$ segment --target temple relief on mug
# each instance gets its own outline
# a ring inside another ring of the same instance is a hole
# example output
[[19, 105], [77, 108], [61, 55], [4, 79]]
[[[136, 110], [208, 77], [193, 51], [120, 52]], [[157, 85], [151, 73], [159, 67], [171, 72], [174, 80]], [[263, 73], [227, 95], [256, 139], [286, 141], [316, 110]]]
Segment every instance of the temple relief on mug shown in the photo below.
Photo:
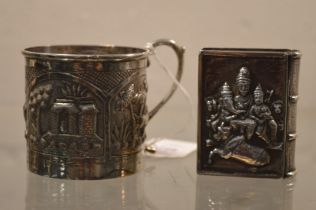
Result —
[[85, 156], [97, 156], [103, 154], [103, 140], [98, 136], [96, 131], [97, 127], [97, 116], [99, 112], [92, 94], [84, 87], [76, 83], [68, 82], [56, 88], [49, 84], [38, 85], [30, 92], [28, 101], [25, 105], [25, 116], [27, 124], [26, 136], [32, 150], [38, 151], [39, 149], [47, 154], [72, 155], [80, 157]]

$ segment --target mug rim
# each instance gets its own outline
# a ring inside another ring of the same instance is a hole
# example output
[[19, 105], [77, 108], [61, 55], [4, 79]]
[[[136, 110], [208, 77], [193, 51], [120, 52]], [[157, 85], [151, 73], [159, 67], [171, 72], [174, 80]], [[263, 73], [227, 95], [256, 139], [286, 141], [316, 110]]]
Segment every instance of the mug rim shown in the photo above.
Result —
[[[34, 46], [26, 48], [22, 50], [22, 54], [26, 57], [44, 58], [57, 59], [86, 59], [117, 60], [132, 58], [142, 57], [146, 57], [150, 53], [150, 49], [146, 48], [134, 47], [115, 45], [110, 44], [102, 45], [79, 45], [73, 44], [75, 45], [48, 45]], [[111, 50], [122, 51], [122, 53], [106, 53], [106, 50]], [[99, 50], [104, 50], [104, 52], [97, 52], [97, 48]], [[70, 52], [72, 49], [76, 53]], [[92, 53], [93, 49], [96, 52]]]

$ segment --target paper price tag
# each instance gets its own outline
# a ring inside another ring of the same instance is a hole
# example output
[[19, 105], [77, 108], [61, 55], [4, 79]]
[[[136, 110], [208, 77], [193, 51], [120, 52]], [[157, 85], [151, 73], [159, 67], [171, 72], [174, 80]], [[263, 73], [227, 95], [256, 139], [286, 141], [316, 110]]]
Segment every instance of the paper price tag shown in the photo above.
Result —
[[164, 138], [154, 138], [149, 140], [148, 140], [145, 145], [145, 154], [146, 156], [163, 158], [179, 158], [184, 157], [188, 155], [196, 150], [196, 143], [194, 142], [190, 142], [172, 139]]

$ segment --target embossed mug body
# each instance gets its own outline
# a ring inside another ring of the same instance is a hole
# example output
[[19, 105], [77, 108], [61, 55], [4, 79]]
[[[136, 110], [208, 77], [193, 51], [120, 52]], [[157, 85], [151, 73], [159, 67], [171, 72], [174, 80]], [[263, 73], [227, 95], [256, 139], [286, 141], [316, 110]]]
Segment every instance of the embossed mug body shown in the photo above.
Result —
[[28, 166], [30, 171], [37, 174], [57, 178], [80, 179], [99, 179], [117, 177], [135, 173], [140, 169], [142, 160], [141, 156], [142, 144], [146, 138], [145, 129], [147, 123], [170, 98], [176, 89], [177, 85], [173, 84], [170, 91], [152, 111], [147, 111], [146, 100], [147, 90], [146, 69], [149, 65], [149, 56], [157, 46], [165, 45], [174, 49], [178, 59], [178, 71], [176, 77], [179, 81], [182, 74], [184, 48], [179, 46], [172, 40], [161, 39], [153, 43], [147, 48], [122, 47], [118, 46], [95, 46], [81, 45], [34, 47], [28, 48], [23, 51], [26, 61], [26, 80], [24, 114], [26, 125], [25, 137], [27, 141], [28, 157]]

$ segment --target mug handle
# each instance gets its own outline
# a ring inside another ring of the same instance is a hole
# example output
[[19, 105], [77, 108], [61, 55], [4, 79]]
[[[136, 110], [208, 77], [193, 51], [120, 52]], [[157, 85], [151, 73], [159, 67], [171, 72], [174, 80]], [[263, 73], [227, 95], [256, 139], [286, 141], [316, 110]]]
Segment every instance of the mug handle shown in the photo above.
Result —
[[[185, 48], [176, 44], [177, 43], [173, 40], [165, 39], [161, 39], [157, 40], [152, 43], [150, 43], [152, 52], [156, 48], [160, 46], [166, 46], [171, 47], [174, 51], [177, 57], [178, 61], [177, 73], [176, 73], [175, 77], [177, 81], [180, 81], [183, 73], [183, 69], [184, 57]], [[149, 113], [149, 120], [165, 105], [172, 96], [177, 88], [177, 84], [173, 83], [169, 91], [163, 98]]]

